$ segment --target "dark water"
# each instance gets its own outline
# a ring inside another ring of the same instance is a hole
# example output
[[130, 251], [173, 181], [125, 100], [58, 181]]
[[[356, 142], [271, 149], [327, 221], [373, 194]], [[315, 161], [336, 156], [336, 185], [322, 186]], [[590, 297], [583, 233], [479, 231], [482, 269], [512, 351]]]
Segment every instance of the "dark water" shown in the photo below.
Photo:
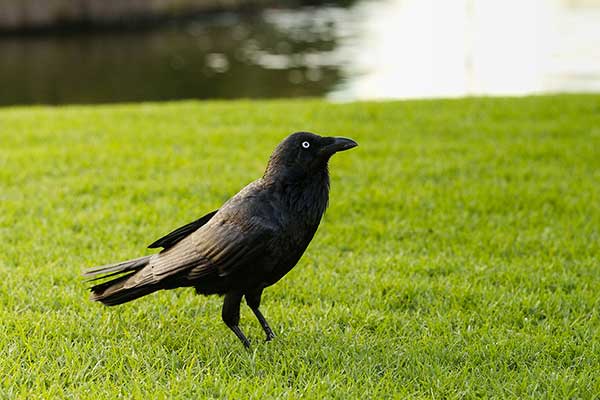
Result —
[[45, 103], [51, 104], [149, 101], [180, 99], [245, 98], [320, 96], [336, 100], [399, 98], [455, 97], [469, 95], [518, 95], [553, 92], [600, 92], [600, 1], [547, 0], [537, 1], [506, 0], [495, 2], [479, 0], [358, 0], [342, 3], [348, 6], [327, 6], [266, 10], [257, 14], [218, 14], [149, 31], [21, 38], [0, 38], [0, 105]]
[[326, 94], [340, 79], [339, 67], [326, 60], [327, 56], [336, 46], [334, 30], [338, 8], [326, 8], [295, 10], [273, 10], [254, 15], [221, 14], [150, 31], [119, 33], [107, 33], [0, 39], [0, 104], [51, 104], [149, 101], [194, 98], [252, 98], [318, 96]]

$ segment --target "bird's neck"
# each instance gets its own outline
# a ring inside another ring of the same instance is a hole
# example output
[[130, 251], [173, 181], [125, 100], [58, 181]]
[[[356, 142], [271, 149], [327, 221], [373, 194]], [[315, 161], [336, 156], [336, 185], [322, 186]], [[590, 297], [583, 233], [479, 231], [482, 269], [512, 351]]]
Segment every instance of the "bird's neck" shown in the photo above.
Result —
[[329, 175], [326, 167], [309, 176], [299, 179], [283, 179], [279, 183], [284, 202], [289, 211], [301, 217], [303, 222], [309, 225], [318, 224], [328, 205], [329, 191]]

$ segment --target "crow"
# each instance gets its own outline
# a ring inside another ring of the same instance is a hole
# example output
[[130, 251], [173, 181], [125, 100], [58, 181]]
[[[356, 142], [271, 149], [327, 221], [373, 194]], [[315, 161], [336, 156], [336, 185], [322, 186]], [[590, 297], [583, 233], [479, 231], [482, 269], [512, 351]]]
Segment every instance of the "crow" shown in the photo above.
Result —
[[181, 287], [194, 287], [198, 294], [210, 295], [214, 294], [223, 295], [222, 319], [248, 349], [251, 344], [239, 327], [240, 307], [243, 297], [254, 313], [266, 334], [268, 342], [275, 335], [259, 309], [263, 290], [277, 282], [296, 265], [313, 237], [328, 205], [329, 189], [328, 161], [333, 154], [356, 147], [357, 143], [350, 139], [339, 137], [324, 137], [308, 132], [296, 132], [284, 139], [273, 151], [263, 176], [248, 185], [219, 208], [155, 241], [148, 248], [163, 248], [159, 253], [87, 270], [83, 273], [93, 281], [109, 277], [114, 279], [92, 286], [90, 299], [111, 306], [121, 304], [162, 289], [171, 289]]

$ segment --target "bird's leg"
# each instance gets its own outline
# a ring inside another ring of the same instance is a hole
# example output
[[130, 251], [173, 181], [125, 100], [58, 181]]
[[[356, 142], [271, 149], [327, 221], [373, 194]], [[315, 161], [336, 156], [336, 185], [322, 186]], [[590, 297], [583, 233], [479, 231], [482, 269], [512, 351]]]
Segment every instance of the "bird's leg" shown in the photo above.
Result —
[[241, 301], [243, 294], [236, 292], [230, 292], [225, 295], [222, 311], [222, 318], [226, 325], [233, 331], [247, 349], [250, 347], [250, 343], [244, 334], [238, 326], [240, 318], [240, 307]]
[[252, 308], [252, 310], [256, 316], [265, 332], [266, 336], [266, 341], [269, 341], [276, 337], [275, 336], [272, 330], [268, 324], [266, 320], [259, 309], [260, 308]]
[[262, 292], [262, 288], [255, 291], [249, 292], [245, 294], [246, 301], [248, 305], [252, 310], [257, 318], [263, 329], [266, 335], [266, 341], [272, 340], [275, 336], [272, 330], [263, 315], [259, 309], [261, 298]]

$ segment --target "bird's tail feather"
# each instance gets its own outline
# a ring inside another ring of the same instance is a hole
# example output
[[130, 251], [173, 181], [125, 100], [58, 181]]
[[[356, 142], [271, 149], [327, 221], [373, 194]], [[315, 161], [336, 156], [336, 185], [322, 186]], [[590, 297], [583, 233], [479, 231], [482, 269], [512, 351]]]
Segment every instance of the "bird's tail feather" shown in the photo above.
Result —
[[[146, 284], [132, 285], [130, 280], [140, 270], [148, 264], [152, 255], [109, 265], [93, 268], [85, 272], [83, 276], [93, 277], [90, 281], [92, 281], [126, 273], [123, 275], [102, 283], [94, 285], [90, 289], [92, 292], [90, 299], [94, 301], [99, 301], [106, 305], [111, 306], [121, 304], [138, 298], [160, 289], [157, 285], [151, 284]], [[101, 275], [99, 278], [94, 276]]]
[[125, 272], [134, 270], [138, 270], [142, 268], [149, 263], [149, 261], [152, 255], [142, 257], [112, 264], [104, 265], [88, 269], [83, 274], [83, 276], [88, 277], [103, 275], [98, 278], [90, 279], [92, 280], [101, 279], [110, 276]]

